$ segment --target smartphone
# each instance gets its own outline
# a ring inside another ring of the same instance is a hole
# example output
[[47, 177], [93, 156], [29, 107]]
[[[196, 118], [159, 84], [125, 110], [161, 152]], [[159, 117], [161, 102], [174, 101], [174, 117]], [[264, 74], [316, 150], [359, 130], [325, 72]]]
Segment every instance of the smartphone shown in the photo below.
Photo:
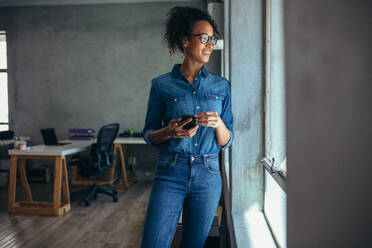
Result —
[[187, 114], [183, 114], [181, 118], [181, 122], [182, 122], [190, 118], [192, 118], [192, 121], [183, 126], [183, 129], [186, 130], [190, 129], [196, 126], [196, 120], [194, 116], [194, 115]]

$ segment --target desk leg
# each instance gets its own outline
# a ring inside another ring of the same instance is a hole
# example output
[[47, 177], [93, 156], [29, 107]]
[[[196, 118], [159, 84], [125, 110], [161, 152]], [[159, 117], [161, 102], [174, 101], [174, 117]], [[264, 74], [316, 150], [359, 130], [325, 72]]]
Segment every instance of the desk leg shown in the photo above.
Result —
[[[134, 162], [131, 166], [134, 179], [135, 177], [136, 179], [136, 172], [135, 165]], [[133, 153], [132, 146], [129, 145], [128, 147], [129, 155], [133, 160]]]
[[[114, 175], [115, 177], [117, 170], [117, 150], [119, 149], [120, 145], [121, 144], [114, 144], [113, 152], [114, 158], [114, 165], [113, 167], [115, 168]], [[120, 175], [116, 177], [119, 179], [120, 177]]]
[[64, 156], [62, 159], [62, 190], [63, 202], [66, 204], [70, 204], [70, 200], [68, 184], [68, 179], [67, 170], [66, 159]]
[[55, 215], [59, 215], [59, 212], [61, 200], [61, 191], [62, 171], [62, 166], [63, 168], [62, 162], [62, 158], [60, 157], [56, 157], [55, 159], [55, 163], [54, 182], [53, 203], [53, 212]]
[[8, 212], [10, 213], [15, 212], [15, 205], [16, 187], [16, 181], [17, 163], [18, 157], [14, 155], [11, 156], [10, 165], [10, 171], [9, 182], [8, 201]]
[[121, 159], [121, 163], [122, 167], [123, 175], [124, 182], [126, 187], [129, 188], [129, 184], [127, 175], [126, 166], [125, 157], [125, 153], [127, 146], [128, 145], [125, 144], [121, 145], [119, 151], [120, 151]]
[[123, 150], [123, 145], [125, 150], [125, 145], [119, 144], [115, 144], [115, 152], [117, 148], [118, 149], [119, 149], [121, 165], [123, 177], [124, 184], [126, 188], [129, 188], [129, 185], [127, 177], [126, 169], [125, 158], [125, 154]]
[[19, 159], [20, 165], [18, 169], [18, 173], [19, 172], [22, 185], [26, 198], [26, 199], [28, 202], [32, 202], [32, 197], [30, 189], [27, 178], [26, 173], [26, 168], [25, 170], [26, 164], [26, 160], [25, 158], [21, 158]]

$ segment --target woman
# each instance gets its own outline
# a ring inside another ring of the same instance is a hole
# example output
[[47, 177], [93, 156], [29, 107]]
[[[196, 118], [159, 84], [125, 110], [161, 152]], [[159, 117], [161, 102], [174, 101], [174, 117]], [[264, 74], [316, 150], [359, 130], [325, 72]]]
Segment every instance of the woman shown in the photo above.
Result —
[[[170, 247], [177, 226], [181, 211], [183, 215], [181, 239], [181, 247], [201, 248], [204, 244], [212, 223], [215, 212], [217, 208], [221, 192], [221, 180], [218, 154], [220, 149], [230, 146], [233, 139], [233, 120], [230, 103], [230, 86], [226, 79], [212, 74], [207, 71], [204, 64], [209, 61], [210, 56], [217, 40], [218, 30], [210, 15], [196, 8], [184, 7], [176, 7], [169, 10], [164, 39], [172, 56], [177, 50], [184, 54], [183, 64], [174, 66], [172, 71], [153, 79], [150, 94], [145, 125], [143, 132], [147, 143], [158, 149], [158, 158], [156, 165], [155, 177], [150, 196], [143, 236], [142, 248], [163, 248]], [[191, 114], [195, 119], [197, 124], [189, 129], [184, 129], [185, 124], [193, 122], [193, 117], [181, 121], [182, 114]]]

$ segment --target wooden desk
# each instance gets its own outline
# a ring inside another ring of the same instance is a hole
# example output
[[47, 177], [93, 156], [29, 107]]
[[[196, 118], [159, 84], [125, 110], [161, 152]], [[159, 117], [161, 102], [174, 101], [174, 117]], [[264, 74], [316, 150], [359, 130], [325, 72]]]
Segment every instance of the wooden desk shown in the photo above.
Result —
[[[28, 150], [9, 150], [8, 152], [11, 157], [10, 160], [10, 173], [8, 199], [8, 213], [25, 213], [51, 215], [59, 216], [70, 210], [70, 203], [66, 162], [66, 156], [75, 154], [86, 150], [95, 141], [65, 141], [71, 143], [71, 144], [59, 146], [49, 146], [41, 145], [35, 146]], [[32, 200], [32, 197], [26, 174], [26, 159], [49, 159], [54, 160], [54, 179], [53, 202], [36, 202]], [[15, 202], [16, 190], [17, 168], [26, 198], [27, 201]], [[61, 202], [61, 191], [62, 193], [62, 205]]]
[[[142, 144], [146, 144], [145, 140], [141, 137], [126, 137], [124, 138], [116, 138], [114, 142], [114, 144], [115, 166], [117, 163], [117, 159], [116, 153], [117, 155], [117, 150], [119, 150], [121, 164], [122, 174], [124, 185], [125, 188], [129, 188], [129, 183], [126, 171], [125, 155], [126, 147], [129, 145]], [[133, 178], [129, 178], [131, 179], [135, 178], [135, 167], [133, 164], [132, 167]], [[115, 187], [122, 188], [124, 187], [118, 185]], [[129, 150], [130, 154], [131, 153], [133, 151]]]

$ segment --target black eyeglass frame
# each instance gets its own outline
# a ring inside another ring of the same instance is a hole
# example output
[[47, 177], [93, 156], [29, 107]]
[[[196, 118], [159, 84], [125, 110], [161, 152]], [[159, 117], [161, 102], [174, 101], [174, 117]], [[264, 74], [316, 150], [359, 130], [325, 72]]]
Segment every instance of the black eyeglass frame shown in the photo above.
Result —
[[[209, 36], [209, 35], [205, 33], [202, 33], [198, 34], [192, 34], [188, 36], [198, 36], [200, 37], [200, 41], [202, 44], [206, 44], [210, 41], [212, 41], [213, 44], [216, 45], [218, 40], [218, 37], [215, 35]], [[203, 37], [207, 36], [208, 38], [206, 42], [203, 42], [202, 40], [202, 36], [205, 36]]]

